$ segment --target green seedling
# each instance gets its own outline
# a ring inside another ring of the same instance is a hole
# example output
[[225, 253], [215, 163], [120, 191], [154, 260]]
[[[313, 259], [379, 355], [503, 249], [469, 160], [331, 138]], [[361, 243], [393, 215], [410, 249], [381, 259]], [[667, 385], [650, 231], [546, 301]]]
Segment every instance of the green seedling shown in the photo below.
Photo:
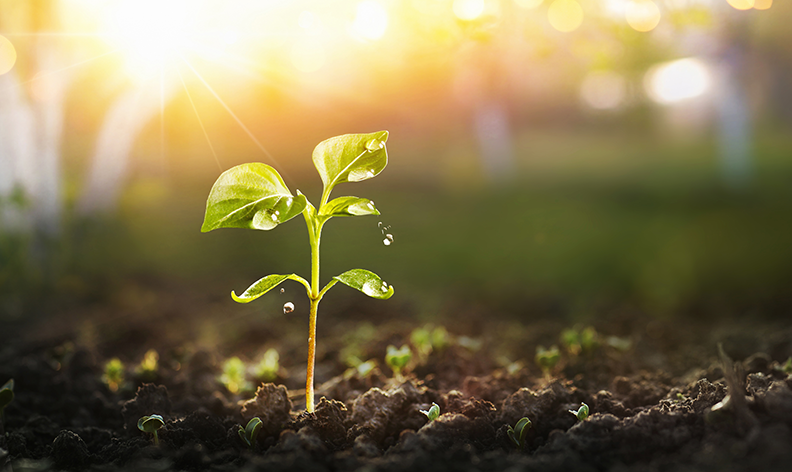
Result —
[[551, 372], [560, 360], [560, 353], [557, 346], [553, 345], [550, 349], [546, 349], [542, 346], [538, 346], [536, 352], [535, 361], [546, 377], [549, 377]]
[[560, 338], [561, 342], [566, 348], [571, 355], [576, 356], [584, 352], [590, 352], [598, 345], [597, 336], [597, 332], [593, 327], [589, 326], [581, 330], [577, 327], [562, 331]]
[[402, 378], [402, 372], [412, 358], [412, 352], [407, 344], [406, 344], [397, 349], [394, 345], [389, 345], [387, 348], [385, 359], [386, 364], [390, 367], [394, 374], [394, 377], [398, 379]]
[[157, 377], [159, 356], [156, 350], [151, 349], [146, 352], [142, 361], [137, 367], [135, 371], [140, 378], [145, 381], [154, 381]]
[[427, 325], [413, 330], [410, 336], [410, 340], [415, 348], [420, 359], [425, 359], [433, 352], [439, 352], [446, 348], [449, 344], [449, 335], [445, 327], [441, 326], [435, 327], [431, 325]]
[[124, 366], [120, 359], [116, 358], [113, 358], [105, 364], [104, 372], [102, 376], [102, 380], [111, 392], [117, 392], [124, 380]]
[[308, 412], [314, 412], [314, 373], [316, 349], [316, 323], [319, 303], [327, 291], [339, 282], [358, 290], [373, 298], [388, 299], [395, 291], [377, 275], [365, 269], [353, 269], [336, 276], [320, 289], [319, 259], [321, 234], [325, 223], [334, 217], [380, 215], [372, 200], [350, 196], [344, 196], [329, 200], [332, 191], [339, 183], [364, 181], [376, 176], [385, 168], [388, 158], [385, 144], [388, 137], [387, 130], [368, 134], [349, 134], [328, 139], [317, 145], [312, 154], [313, 162], [323, 182], [323, 191], [318, 208], [313, 206], [299, 190], [293, 195], [275, 169], [263, 163], [248, 163], [231, 168], [222, 174], [212, 187], [207, 202], [206, 212], [201, 231], [206, 232], [221, 228], [240, 228], [270, 230], [302, 213], [306, 223], [311, 254], [311, 273], [310, 282], [296, 274], [266, 276], [254, 283], [241, 294], [231, 293], [232, 298], [239, 303], [251, 302], [286, 280], [295, 280], [305, 287], [310, 302], [309, 315], [308, 357], [306, 381], [306, 408]]
[[579, 421], [584, 421], [590, 415], [590, 410], [587, 404], [582, 403], [578, 410], [567, 410], [572, 414], [576, 416]]
[[440, 408], [437, 404], [433, 402], [429, 410], [418, 410], [422, 413], [427, 416], [429, 422], [436, 420], [440, 415]]
[[265, 382], [271, 382], [277, 379], [280, 370], [279, 359], [279, 352], [274, 348], [269, 348], [264, 354], [260, 362], [254, 367], [253, 372], [255, 378]]
[[0, 389], [0, 430], [1, 430], [5, 421], [5, 408], [13, 401], [14, 397], [14, 380], [10, 378]]
[[238, 431], [239, 437], [246, 443], [249, 448], [253, 448], [262, 427], [263, 423], [261, 419], [257, 417], [253, 417], [247, 424], [245, 428], [239, 425]]
[[159, 446], [158, 432], [164, 425], [164, 420], [161, 415], [153, 414], [155, 415], [141, 417], [137, 423], [138, 429], [144, 432], [153, 434], [154, 445]]
[[525, 440], [528, 432], [532, 426], [532, 422], [526, 417], [522, 417], [516, 424], [514, 428], [509, 425], [507, 430], [507, 434], [509, 438], [519, 451], [525, 447]]
[[789, 357], [786, 361], [782, 366], [782, 371], [787, 374], [792, 374], [792, 357]]
[[246, 372], [246, 367], [244, 362], [237, 356], [227, 359], [223, 366], [223, 372], [219, 379], [219, 380], [227, 389], [230, 393], [235, 394], [239, 393], [241, 391], [247, 391], [251, 389], [251, 384], [247, 381], [245, 376]]

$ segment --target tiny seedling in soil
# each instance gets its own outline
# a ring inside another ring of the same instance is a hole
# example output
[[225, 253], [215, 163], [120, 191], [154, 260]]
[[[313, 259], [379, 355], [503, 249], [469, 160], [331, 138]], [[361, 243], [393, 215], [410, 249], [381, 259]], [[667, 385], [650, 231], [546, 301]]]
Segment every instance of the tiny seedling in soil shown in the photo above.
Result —
[[435, 327], [427, 324], [426, 326], [414, 329], [410, 336], [410, 341], [416, 349], [419, 358], [425, 360], [433, 352], [439, 352], [449, 345], [449, 335], [445, 327], [441, 326]]
[[565, 330], [560, 334], [561, 342], [572, 356], [576, 356], [582, 353], [590, 352], [597, 347], [598, 343], [597, 338], [597, 332], [593, 327], [589, 326], [581, 330], [577, 327]]
[[111, 392], [117, 392], [124, 380], [124, 366], [120, 359], [116, 358], [113, 358], [105, 364], [104, 372], [102, 378], [103, 383], [105, 383]]
[[584, 421], [588, 417], [590, 413], [590, 409], [586, 403], [582, 403], [578, 410], [567, 410], [572, 414], [576, 416], [579, 421]]
[[401, 379], [402, 377], [402, 372], [412, 358], [412, 353], [408, 345], [403, 345], [397, 349], [394, 345], [389, 345], [387, 348], [385, 359], [386, 364], [390, 367], [394, 374], [394, 378]]
[[164, 420], [161, 415], [153, 414], [155, 415], [141, 417], [137, 423], [138, 429], [144, 432], [153, 434], [153, 441], [155, 446], [159, 446], [158, 432], [164, 425]]
[[536, 363], [540, 368], [546, 377], [550, 377], [550, 373], [560, 360], [560, 353], [558, 347], [554, 345], [550, 349], [546, 349], [542, 346], [537, 347], [535, 359]]
[[532, 428], [532, 422], [526, 417], [522, 417], [516, 424], [514, 428], [509, 425], [507, 430], [507, 434], [509, 438], [519, 451], [525, 447], [525, 440], [527, 433]]
[[156, 350], [151, 349], [146, 352], [142, 361], [137, 367], [135, 371], [138, 377], [145, 382], [152, 382], [157, 379], [158, 371], [158, 366], [159, 356]]
[[0, 389], [0, 433], [2, 433], [4, 427], [5, 417], [5, 408], [13, 401], [14, 397], [14, 380], [10, 378]]
[[440, 415], [440, 408], [437, 404], [433, 402], [429, 410], [418, 410], [422, 413], [427, 416], [429, 422], [436, 420]]
[[368, 134], [349, 134], [330, 138], [317, 145], [312, 154], [313, 162], [323, 182], [323, 191], [318, 208], [313, 206], [299, 190], [293, 195], [275, 169], [263, 163], [251, 163], [239, 165], [224, 172], [213, 185], [208, 198], [205, 216], [201, 231], [206, 232], [221, 228], [240, 228], [270, 230], [302, 213], [306, 223], [311, 254], [311, 282], [295, 274], [274, 274], [266, 276], [254, 283], [239, 296], [232, 292], [231, 297], [239, 303], [247, 303], [261, 296], [287, 279], [297, 281], [305, 287], [310, 303], [307, 375], [306, 382], [306, 408], [308, 412], [314, 412], [314, 374], [316, 347], [316, 323], [319, 303], [327, 291], [339, 281], [373, 298], [388, 299], [395, 291], [377, 275], [365, 269], [353, 269], [336, 276], [320, 289], [319, 259], [321, 234], [325, 223], [334, 217], [380, 215], [372, 200], [351, 196], [344, 196], [329, 200], [330, 194], [336, 185], [347, 182], [359, 182], [375, 177], [385, 168], [388, 158], [385, 144], [388, 137], [387, 130]]
[[238, 428], [238, 435], [247, 446], [252, 449], [254, 445], [262, 427], [263, 423], [261, 419], [257, 417], [253, 417], [247, 424], [245, 428], [240, 425]]
[[247, 391], [251, 390], [252, 386], [246, 379], [246, 367], [244, 362], [237, 356], [230, 358], [224, 362], [222, 374], [219, 378], [219, 380], [231, 394], [236, 394], [242, 391]]
[[279, 352], [274, 348], [269, 348], [264, 354], [261, 360], [254, 368], [253, 373], [256, 379], [266, 382], [272, 382], [277, 379], [280, 370], [279, 359]]

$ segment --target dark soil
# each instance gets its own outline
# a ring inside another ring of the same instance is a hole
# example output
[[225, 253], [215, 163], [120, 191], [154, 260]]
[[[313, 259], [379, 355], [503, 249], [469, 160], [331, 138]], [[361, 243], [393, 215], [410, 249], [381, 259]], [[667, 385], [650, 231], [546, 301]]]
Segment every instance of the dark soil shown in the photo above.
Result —
[[[563, 348], [560, 362], [545, 376], [533, 361], [537, 344], [557, 344], [563, 324], [546, 321], [527, 324], [510, 321], [446, 324], [451, 334], [448, 345], [413, 363], [405, 377], [397, 382], [383, 362], [365, 376], [341, 363], [337, 351], [355, 342], [364, 358], [383, 359], [387, 344], [401, 345], [418, 324], [403, 320], [380, 326], [364, 340], [349, 340], [364, 321], [347, 321], [320, 333], [318, 404], [314, 414], [305, 413], [299, 390], [304, 378], [299, 332], [292, 338], [283, 333], [263, 337], [281, 350], [282, 373], [275, 383], [259, 384], [258, 390], [233, 395], [218, 381], [227, 345], [207, 349], [161, 336], [145, 336], [148, 320], [116, 327], [114, 341], [90, 345], [76, 331], [58, 335], [29, 335], [47, 330], [38, 325], [8, 335], [0, 354], [0, 384], [13, 377], [16, 397], [6, 410], [5, 435], [0, 438], [0, 470], [314, 470], [319, 471], [428, 470], [678, 471], [788, 470], [792, 460], [792, 379], [783, 364], [792, 353], [792, 330], [781, 323], [739, 322], [718, 325], [635, 319], [597, 324], [597, 344], [576, 354]], [[114, 393], [102, 381], [103, 366], [110, 356], [127, 354], [127, 381]], [[155, 378], [145, 379], [134, 371], [133, 361], [153, 347], [161, 354]], [[158, 447], [136, 426], [139, 417], [155, 413], [165, 417]], [[241, 441], [236, 430], [256, 415], [264, 425], [252, 449]], [[533, 421], [524, 448], [518, 450], [506, 433], [523, 416]], [[259, 349], [243, 332], [231, 343], [239, 356]], [[571, 412], [585, 402], [592, 414], [581, 422]], [[435, 401], [442, 415], [431, 423], [423, 413]], [[719, 356], [717, 343], [723, 343], [725, 356]]]

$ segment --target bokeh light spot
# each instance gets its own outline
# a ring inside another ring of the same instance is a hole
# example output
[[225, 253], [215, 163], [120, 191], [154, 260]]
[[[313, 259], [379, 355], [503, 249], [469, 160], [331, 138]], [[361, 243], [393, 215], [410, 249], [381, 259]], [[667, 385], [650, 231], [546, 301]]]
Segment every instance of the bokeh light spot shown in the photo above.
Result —
[[305, 30], [313, 30], [318, 28], [319, 24], [318, 19], [314, 13], [310, 11], [302, 11], [298, 18], [298, 23], [299, 27]]
[[356, 34], [366, 39], [375, 40], [380, 39], [384, 34], [387, 29], [388, 23], [388, 16], [387, 12], [383, 6], [377, 2], [372, 0], [367, 0], [358, 4], [355, 19], [353, 23], [352, 28]]
[[595, 71], [588, 74], [581, 85], [580, 91], [581, 97], [586, 104], [592, 108], [601, 110], [614, 109], [620, 107], [625, 101], [627, 88], [626, 81], [623, 76], [611, 71]]
[[649, 70], [645, 77], [645, 87], [650, 97], [658, 103], [669, 104], [693, 98], [703, 94], [711, 87], [711, 77], [707, 66], [700, 60], [693, 58], [686, 58], [658, 65]]
[[16, 50], [12, 43], [6, 38], [0, 35], [0, 75], [4, 74], [10, 71], [16, 63], [17, 55]]
[[544, 1], [545, 0], [514, 0], [515, 3], [519, 6], [523, 8], [530, 9], [535, 8], [541, 5]]
[[459, 19], [469, 21], [473, 20], [481, 16], [485, 9], [485, 4], [484, 0], [454, 0], [452, 8], [454, 13]]
[[746, 10], [750, 9], [754, 7], [755, 0], [727, 0], [729, 4], [734, 8], [738, 10]]
[[766, 10], [772, 7], [773, 4], [773, 0], [754, 0], [754, 4], [753, 8], [759, 10]]
[[556, 0], [548, 7], [548, 19], [551, 25], [557, 30], [563, 32], [570, 32], [576, 30], [582, 23], [584, 15], [583, 10], [579, 3], [575, 0]]
[[292, 63], [297, 70], [308, 73], [317, 71], [326, 63], [326, 54], [324, 48], [320, 43], [313, 41], [296, 42], [292, 47], [291, 52], [291, 59]]
[[637, 31], [642, 32], [647, 32], [653, 30], [659, 23], [661, 16], [658, 6], [651, 0], [633, 0], [627, 4], [625, 11], [625, 16], [628, 24]]

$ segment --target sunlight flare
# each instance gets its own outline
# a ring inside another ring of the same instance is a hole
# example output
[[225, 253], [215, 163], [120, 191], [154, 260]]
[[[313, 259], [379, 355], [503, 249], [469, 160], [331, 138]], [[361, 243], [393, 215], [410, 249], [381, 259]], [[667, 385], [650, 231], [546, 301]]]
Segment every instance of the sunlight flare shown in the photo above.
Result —
[[14, 66], [17, 59], [17, 55], [15, 47], [8, 39], [1, 35], [0, 36], [0, 76], [10, 71]]
[[627, 23], [635, 30], [641, 32], [648, 32], [654, 29], [660, 23], [661, 15], [658, 5], [651, 0], [634, 0], [626, 4], [625, 15]]
[[388, 27], [388, 14], [384, 7], [376, 1], [372, 0], [365, 0], [357, 5], [356, 15], [352, 27], [355, 35], [370, 40], [377, 40], [383, 37]]
[[694, 98], [704, 94], [710, 89], [712, 80], [708, 68], [701, 60], [694, 58], [686, 58], [661, 64], [651, 68], [645, 77], [645, 87], [650, 97], [655, 101], [662, 104], [670, 104]]
[[579, 28], [583, 21], [584, 13], [580, 4], [575, 0], [555, 0], [548, 9], [548, 19], [553, 28], [561, 32], [570, 32]]

